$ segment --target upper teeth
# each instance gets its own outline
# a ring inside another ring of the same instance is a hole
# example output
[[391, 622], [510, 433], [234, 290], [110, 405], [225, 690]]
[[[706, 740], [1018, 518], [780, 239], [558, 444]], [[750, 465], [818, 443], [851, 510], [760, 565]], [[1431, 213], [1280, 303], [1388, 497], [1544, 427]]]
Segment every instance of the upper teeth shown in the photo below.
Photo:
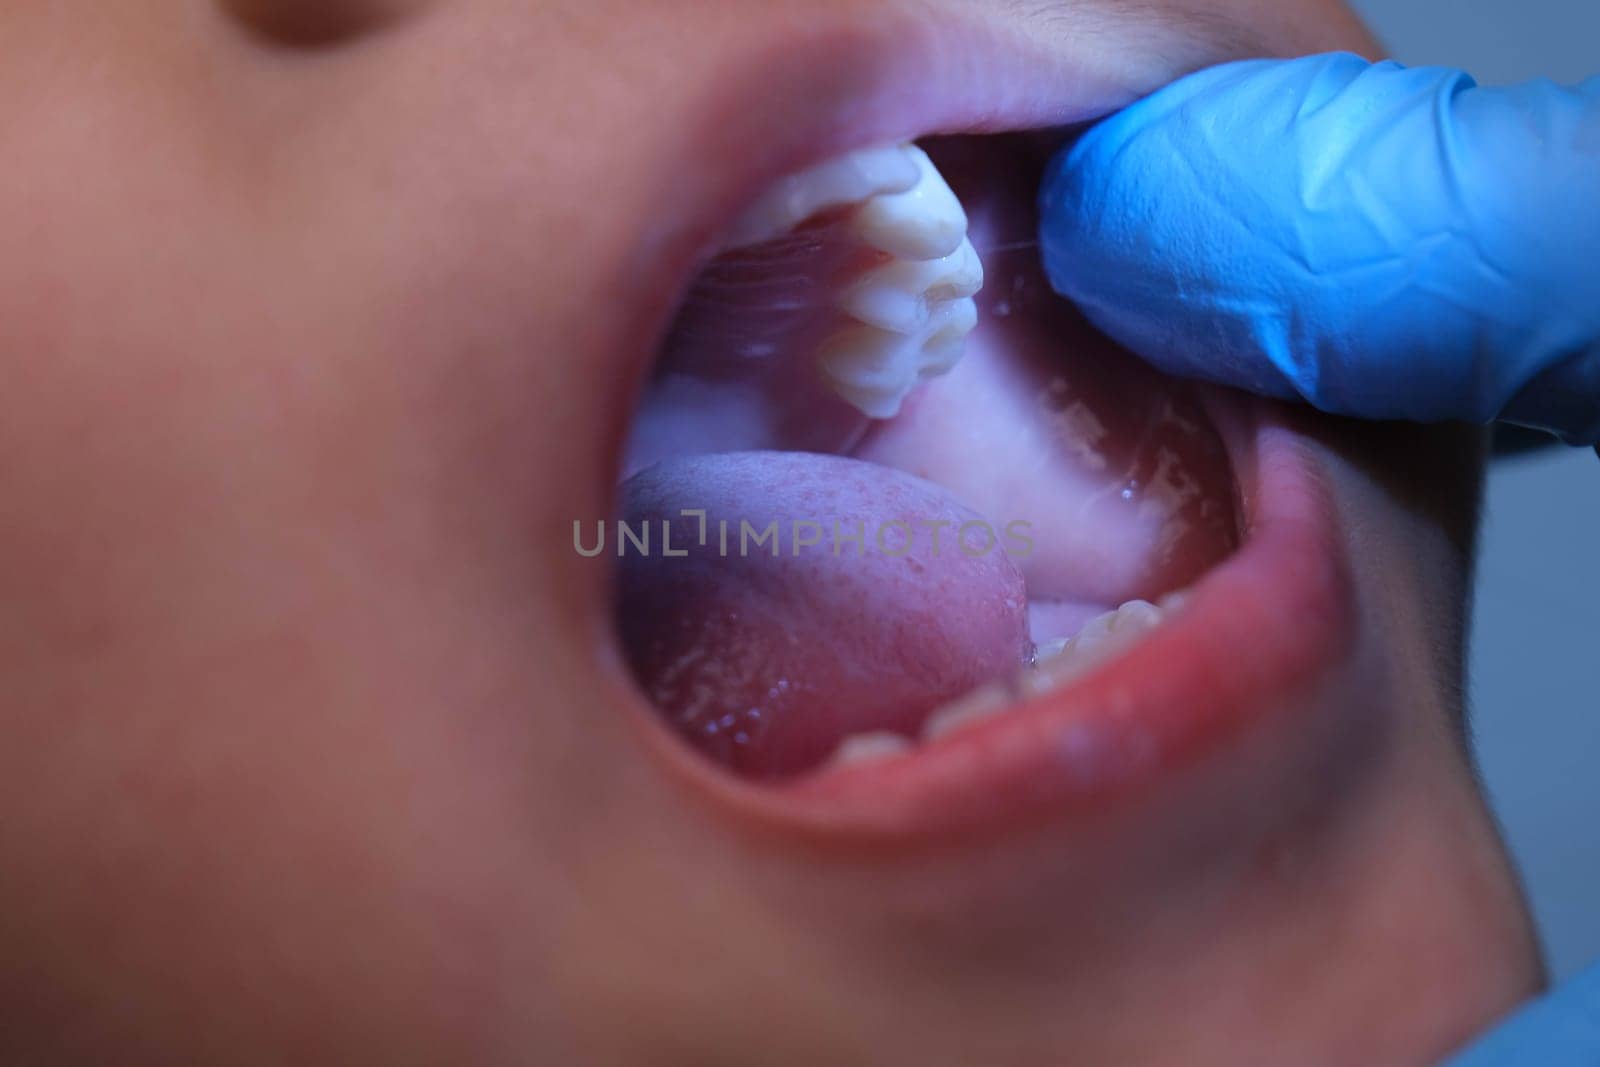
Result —
[[970, 298], [943, 301], [928, 307], [922, 327], [909, 334], [870, 325], [845, 328], [824, 343], [818, 354], [819, 368], [839, 395], [869, 417], [887, 419], [897, 414], [906, 396], [921, 382], [950, 371], [964, 353], [965, 339], [977, 322], [976, 306]]
[[911, 334], [925, 329], [937, 310], [963, 297], [973, 297], [983, 284], [983, 267], [969, 240], [963, 239], [951, 254], [927, 260], [895, 259], [868, 272], [840, 296], [839, 306], [857, 319], [872, 326], [904, 334]]
[[869, 244], [899, 258], [915, 260], [937, 259], [953, 254], [966, 239], [968, 220], [959, 201], [927, 155], [920, 149], [909, 145], [901, 148], [915, 163], [919, 172], [918, 182], [903, 191], [880, 194], [865, 201], [855, 213], [855, 229]]
[[736, 221], [723, 241], [726, 249], [750, 246], [778, 237], [825, 210], [863, 202], [878, 196], [904, 193], [922, 182], [922, 168], [903, 146], [885, 146], [851, 152], [780, 180]]
[[978, 321], [973, 298], [983, 284], [983, 267], [967, 235], [967, 218], [960, 203], [927, 155], [911, 144], [853, 152], [783, 180], [738, 220], [726, 243], [734, 248], [776, 238], [823, 211], [850, 206], [845, 225], [851, 235], [892, 259], [868, 271], [840, 295], [835, 306], [853, 322], [823, 343], [818, 354], [819, 371], [840, 396], [870, 418], [889, 418], [897, 414], [905, 397], [921, 382], [949, 371], [963, 354], [966, 338]]

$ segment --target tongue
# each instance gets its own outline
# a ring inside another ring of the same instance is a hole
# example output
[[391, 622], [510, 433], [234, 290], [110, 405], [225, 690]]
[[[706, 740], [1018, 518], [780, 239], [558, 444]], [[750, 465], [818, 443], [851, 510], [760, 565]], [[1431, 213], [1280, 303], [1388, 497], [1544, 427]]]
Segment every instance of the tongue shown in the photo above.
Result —
[[819, 766], [848, 735], [879, 731], [914, 735], [931, 710], [981, 684], [1016, 671], [1031, 654], [1023, 576], [1005, 552], [1026, 550], [1026, 544], [963, 507], [934, 485], [901, 472], [837, 456], [754, 452], [669, 460], [634, 476], [623, 487], [625, 521], [633, 539], [620, 542], [619, 620], [623, 645], [634, 671], [654, 703], [692, 744], [736, 772], [761, 779], [788, 776]]

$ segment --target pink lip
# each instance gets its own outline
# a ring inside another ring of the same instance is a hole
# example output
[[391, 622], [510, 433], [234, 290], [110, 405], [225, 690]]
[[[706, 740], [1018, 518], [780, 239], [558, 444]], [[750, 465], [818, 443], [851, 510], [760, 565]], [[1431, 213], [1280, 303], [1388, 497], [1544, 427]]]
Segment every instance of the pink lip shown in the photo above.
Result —
[[983, 722], [893, 759], [834, 770], [781, 787], [747, 785], [701, 760], [670, 736], [641, 705], [635, 718], [654, 747], [692, 792], [726, 812], [780, 829], [835, 839], [914, 841], [1001, 830], [1056, 817], [1100, 813], [1148, 788], [1276, 715], [1291, 715], [1302, 697], [1347, 660], [1354, 639], [1354, 593], [1332, 497], [1318, 464], [1279, 405], [1215, 393], [1211, 405], [1236, 471], [1248, 531], [1238, 552], [1200, 579], [1176, 614], [1133, 649], [1065, 689], [1028, 701]]

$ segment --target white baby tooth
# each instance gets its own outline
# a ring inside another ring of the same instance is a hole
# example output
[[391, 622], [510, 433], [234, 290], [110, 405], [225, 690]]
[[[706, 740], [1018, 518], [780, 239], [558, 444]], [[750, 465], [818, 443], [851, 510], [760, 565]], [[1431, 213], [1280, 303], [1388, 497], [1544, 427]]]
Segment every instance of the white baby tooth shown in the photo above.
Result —
[[875, 732], [849, 736], [842, 741], [829, 761], [830, 765], [840, 767], [880, 761], [899, 755], [910, 750], [913, 746], [911, 741], [901, 735], [885, 732]]
[[875, 326], [847, 327], [823, 342], [818, 351], [818, 367], [835, 392], [867, 416], [882, 420], [897, 415], [906, 396], [921, 382], [949, 372], [964, 354], [966, 338], [977, 324], [977, 307], [970, 297], [928, 304], [922, 331], [908, 335]]
[[1189, 593], [1185, 590], [1179, 590], [1167, 594], [1158, 601], [1158, 605], [1164, 614], [1169, 615], [1174, 614], [1186, 606], [1189, 600]]
[[1166, 615], [1161, 608], [1142, 600], [1134, 600], [1092, 619], [1059, 648], [1040, 649], [1034, 670], [1025, 674], [1024, 689], [1035, 695], [1059, 688], [1122, 653], [1162, 622]]
[[876, 196], [860, 207], [852, 218], [852, 228], [869, 244], [896, 257], [915, 260], [938, 259], [955, 253], [966, 236], [968, 221], [962, 205], [925, 152], [914, 147], [907, 147], [920, 170], [920, 178], [915, 185], [901, 192]]
[[977, 325], [977, 311], [975, 303], [969, 297], [936, 305], [931, 314], [930, 331], [921, 348], [921, 359], [917, 370], [919, 379], [926, 380], [946, 373], [952, 369], [964, 353], [966, 338]]
[[1020, 687], [1009, 687], [1003, 683], [988, 684], [936, 712], [922, 725], [921, 740], [928, 743], [1005, 711], [1020, 700], [1050, 692], [1125, 651], [1162, 622], [1165, 616], [1163, 610], [1143, 600], [1132, 600], [1091, 620], [1072, 637], [1045, 643], [1036, 650], [1033, 668], [1023, 672]]
[[898, 276], [907, 274], [923, 265], [896, 260], [869, 274], [841, 295], [838, 305], [842, 311], [860, 322], [886, 331], [908, 334], [925, 328], [929, 314], [928, 296], [924, 290], [913, 285], [901, 286], [879, 276], [891, 272]]
[[1094, 628], [1092, 638], [1095, 645], [1121, 640], [1119, 647], [1125, 647], [1128, 642], [1158, 625], [1165, 615], [1162, 609], [1145, 600], [1132, 600], [1121, 605], [1112, 612], [1102, 615], [1091, 621], [1090, 626]]
[[984, 280], [982, 262], [967, 236], [967, 217], [961, 205], [928, 156], [914, 145], [896, 145], [853, 152], [780, 181], [736, 222], [725, 242], [732, 249], [779, 237], [825, 210], [855, 204], [841, 222], [848, 235], [891, 258], [867, 270], [838, 296], [834, 304], [850, 322], [819, 346], [816, 358], [822, 375], [838, 395], [870, 418], [891, 419], [917, 384], [946, 373], [962, 358], [967, 335], [977, 326], [976, 295]]
[[973, 296], [982, 288], [983, 274], [981, 263], [969, 240], [964, 240], [955, 253], [938, 259], [926, 260], [895, 259], [870, 271], [843, 293], [838, 302], [840, 309], [864, 323], [899, 333], [910, 334], [927, 330], [931, 308], [939, 304]]
[[739, 217], [724, 240], [724, 249], [745, 247], [778, 237], [825, 210], [865, 201], [878, 196], [902, 194], [913, 190], [926, 180], [922, 164], [923, 154], [910, 146], [892, 145], [854, 151], [782, 179]]
[[921, 738], [923, 742], [930, 742], [1002, 712], [1013, 704], [1012, 696], [1002, 684], [991, 684], [983, 686], [932, 714], [922, 727]]
[[897, 415], [904, 398], [916, 384], [920, 361], [915, 350], [920, 347], [914, 339], [870, 325], [844, 329], [823, 343], [817, 357], [819, 369], [840, 396], [870, 418], [887, 419]]
[[1064, 638], [1042, 644], [1037, 647], [1034, 658], [1036, 664], [1053, 658], [1062, 653], [1071, 640]]
[[838, 307], [865, 326], [846, 328], [823, 344], [818, 352], [819, 368], [838, 394], [869, 417], [883, 419], [897, 415], [904, 399], [917, 384], [949, 372], [963, 356], [967, 337], [979, 322], [974, 295], [982, 286], [982, 266], [969, 241], [963, 240], [955, 254], [923, 262], [897, 260], [876, 269], [841, 296]]
[[938, 261], [942, 266], [938, 275], [926, 291], [931, 299], [952, 299], [975, 296], [983, 287], [984, 273], [981, 261], [971, 241], [965, 235], [956, 251]]
[[967, 235], [967, 218], [959, 202], [924, 151], [909, 147], [921, 174], [915, 187], [900, 193], [875, 196], [861, 205], [850, 218], [850, 227], [863, 241], [895, 258], [870, 272], [838, 298], [837, 307], [865, 327], [847, 329], [821, 347], [819, 368], [838, 394], [869, 417], [883, 419], [897, 415], [905, 398], [918, 384], [948, 372], [959, 361], [978, 318], [974, 296], [983, 285], [983, 266]]

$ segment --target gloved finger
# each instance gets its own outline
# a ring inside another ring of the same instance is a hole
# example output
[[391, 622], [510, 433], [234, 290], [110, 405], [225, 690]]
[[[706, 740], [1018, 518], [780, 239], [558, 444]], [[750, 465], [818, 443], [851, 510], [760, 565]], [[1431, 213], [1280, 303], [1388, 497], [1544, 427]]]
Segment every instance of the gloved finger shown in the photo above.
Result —
[[1589, 1067], [1600, 1062], [1600, 966], [1595, 967], [1531, 1004], [1451, 1060], [1446, 1067], [1515, 1067], [1534, 1063], [1546, 1067]]
[[1572, 440], [1600, 441], [1600, 77], [1570, 89], [1543, 80], [1510, 88], [1481, 88], [1459, 71], [1370, 63], [1354, 55], [1334, 54], [1287, 61], [1245, 61], [1193, 74], [1097, 125], [1054, 162], [1041, 193], [1043, 257], [1053, 285], [1116, 340], [1170, 372], [1218, 381], [1352, 415], [1425, 421], [1506, 417], [1557, 430]]

